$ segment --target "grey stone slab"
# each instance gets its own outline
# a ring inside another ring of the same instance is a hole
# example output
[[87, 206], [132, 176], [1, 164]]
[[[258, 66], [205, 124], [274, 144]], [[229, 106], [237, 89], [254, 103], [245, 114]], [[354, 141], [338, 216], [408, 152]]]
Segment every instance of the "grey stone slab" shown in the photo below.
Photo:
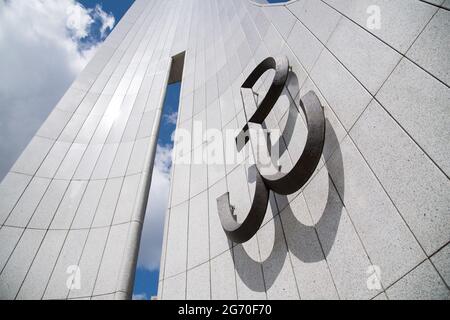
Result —
[[450, 200], [448, 196], [450, 192], [450, 183], [448, 179], [427, 157], [377, 102], [373, 101], [369, 106], [355, 125], [350, 134], [401, 214], [428, 255], [433, 253], [449, 241], [450, 217], [448, 210], [450, 206]]
[[390, 74], [402, 57], [395, 51], [353, 23], [346, 19], [341, 19], [333, 34], [326, 45], [348, 69], [372, 94], [376, 93]]
[[336, 27], [341, 17], [339, 13], [324, 3], [324, 2], [312, 0], [307, 0], [305, 1], [296, 1], [288, 4], [287, 8], [323, 43], [326, 43], [332, 33]]
[[188, 271], [187, 274], [187, 285], [186, 300], [207, 300], [211, 299], [210, 286], [210, 267], [209, 263], [203, 263], [195, 268]]
[[131, 221], [133, 215], [133, 211], [137, 207], [136, 200], [139, 193], [139, 188], [142, 177], [141, 173], [136, 175], [128, 176], [124, 178], [123, 183], [118, 200], [116, 210], [114, 215], [113, 224], [117, 224]]
[[184, 202], [184, 203], [170, 209], [169, 225], [167, 245], [165, 269], [164, 274], [165, 278], [175, 275], [186, 270], [187, 261], [188, 217], [188, 208], [189, 210], [188, 202]]
[[296, 21], [296, 19], [286, 7], [282, 6], [275, 6], [273, 7], [264, 7], [263, 11], [269, 19], [276, 27], [281, 34], [286, 40], [289, 35]]
[[146, 156], [150, 147], [155, 139], [153, 138], [148, 138], [140, 139], [135, 141], [128, 165], [126, 173], [127, 175], [131, 175], [139, 173], [143, 171], [145, 164]]
[[89, 181], [80, 203], [76, 211], [75, 217], [73, 219], [70, 223], [71, 228], [89, 228], [92, 222], [101, 198], [104, 187], [106, 183], [106, 180], [93, 180]]
[[155, 122], [156, 112], [154, 111], [148, 111], [143, 114], [139, 127], [139, 129], [137, 133], [137, 139], [142, 139], [140, 138], [148, 137], [152, 135], [156, 135], [155, 129], [156, 127]]
[[432, 265], [429, 260], [425, 260], [425, 261], [392, 286], [385, 291], [390, 300], [405, 300], [403, 299], [412, 300], [432, 299], [446, 300], [450, 299], [450, 291]]
[[418, 38], [407, 53], [407, 56], [426, 70], [448, 85], [450, 84], [450, 35], [448, 31], [450, 28], [450, 13], [448, 10], [440, 9], [425, 28]]
[[28, 226], [30, 228], [47, 229], [52, 221], [55, 214], [59, 206], [69, 184], [69, 181], [65, 180], [52, 180], [50, 184], [31, 219]]
[[10, 172], [4, 178], [0, 185], [0, 225], [4, 223], [7, 218], [21, 196], [24, 191], [26, 190], [28, 185], [32, 178], [30, 176], [16, 173]]
[[130, 157], [133, 149], [134, 142], [130, 141], [131, 142], [126, 142], [120, 143], [110, 170], [108, 176], [111, 177], [120, 177], [125, 175]]
[[66, 237], [68, 231], [60, 230], [50, 230], [45, 235], [45, 237], [37, 253], [17, 296], [16, 299], [33, 300], [38, 300], [42, 298], [45, 289], [49, 280], [50, 276]]
[[77, 270], [82, 271], [77, 269], [80, 257], [88, 234], [88, 230], [71, 230], [68, 234], [51, 275], [50, 279], [43, 295], [43, 299], [66, 299], [70, 288], [77, 285], [78, 275], [82, 278], [82, 274], [78, 273]]
[[92, 138], [98, 126], [102, 119], [102, 115], [98, 115], [91, 113], [86, 119], [83, 123], [79, 131], [78, 132], [74, 141], [76, 143], [83, 144], [87, 144]]
[[236, 274], [236, 280], [237, 296], [239, 300], [263, 300], [267, 299], [266, 289], [265, 287], [264, 278], [259, 251], [258, 241], [256, 236], [255, 236], [243, 244], [233, 247], [233, 258]]
[[280, 215], [287, 244], [299, 292], [301, 299], [337, 299], [338, 295], [335, 288], [331, 274], [329, 269], [310, 215], [304, 198], [301, 194], [293, 200], [288, 207], [283, 210]]
[[162, 282], [163, 288], [163, 299], [166, 300], [182, 300], [186, 299], [186, 273], [182, 273], [178, 275], [177, 276], [166, 279]]
[[0, 299], [5, 300], [10, 300], [15, 298], [26, 275], [45, 234], [45, 231], [41, 230], [34, 230], [30, 229], [25, 231], [23, 235], [19, 241], [8, 262], [0, 274]]
[[21, 197], [14, 209], [9, 216], [5, 223], [11, 226], [17, 226], [24, 227], [27, 225], [40, 202], [48, 187], [50, 183], [49, 179], [34, 177]]
[[447, 143], [450, 138], [450, 117], [448, 111], [448, 107], [450, 99], [450, 92], [447, 87], [404, 58], [377, 95], [377, 99], [408, 133], [425, 151], [449, 177], [450, 173], [450, 166], [448, 161], [448, 157], [450, 153], [450, 145]]
[[[100, 96], [100, 93], [94, 92], [97, 91], [93, 87], [94, 91], [90, 90], [83, 99], [76, 110], [74, 115], [82, 115], [86, 116], [90, 113]], [[97, 77], [98, 81], [99, 79], [98, 83], [99, 85], [102, 79]], [[96, 86], [96, 84], [93, 85]]]
[[292, 31], [287, 39], [287, 43], [297, 57], [300, 63], [303, 65], [307, 72], [310, 72], [315, 63], [324, 47], [316, 37], [301, 23], [297, 21]]
[[264, 281], [268, 299], [279, 299], [288, 300], [300, 298], [296, 282], [292, 280], [295, 279], [294, 273], [288, 252], [282, 227], [280, 217], [276, 216], [258, 231], [258, 239], [262, 263], [262, 267], [264, 275]]
[[328, 169], [340, 196], [372, 263], [380, 267], [382, 284], [386, 287], [400, 278], [426, 257], [422, 250], [398, 212], [349, 137], [346, 137], [340, 147], [340, 153], [335, 153], [330, 160]]
[[72, 179], [83, 180], [87, 180], [90, 178], [98, 159], [104, 145], [96, 144], [90, 144], [86, 149], [85, 153], [81, 159], [76, 171]]
[[87, 181], [71, 181], [57, 210], [51, 222], [50, 229], [69, 229], [71, 225], [77, 209], [88, 183]]
[[85, 296], [91, 296], [93, 292], [94, 286], [105, 246], [109, 231], [108, 227], [105, 228], [93, 229], [89, 231], [89, 234], [79, 263], [79, 267], [81, 272], [81, 280], [79, 289], [73, 288], [69, 293], [68, 298], [77, 298]]
[[207, 169], [208, 167], [204, 160], [196, 161], [195, 158], [197, 155], [202, 159], [204, 154], [205, 154], [203, 146], [201, 146], [193, 150], [192, 155], [193, 156], [190, 171], [191, 169], [190, 180], [190, 192], [189, 194], [191, 198], [196, 195], [205, 190], [206, 190], [207, 186], [208, 178], [207, 173], [208, 175]]
[[173, 169], [174, 173], [173, 174], [171, 198], [170, 206], [175, 206], [185, 201], [189, 198], [189, 188], [187, 187], [190, 183], [190, 160], [191, 154], [189, 153], [176, 160]]
[[72, 118], [70, 120], [65, 127], [61, 134], [59, 135], [58, 140], [59, 141], [69, 142], [72, 143], [75, 139], [79, 131], [83, 125], [85, 120], [87, 116], [78, 114], [73, 114]]
[[54, 141], [46, 138], [35, 136], [28, 145], [22, 153], [11, 169], [12, 171], [16, 172], [30, 175], [34, 175], [44, 159], [47, 154], [53, 145]]
[[208, 190], [209, 219], [210, 240], [209, 244], [210, 248], [210, 252], [211, 258], [216, 256], [220, 254], [229, 249], [229, 242], [227, 237], [222, 227], [219, 217], [217, 209], [217, 198], [227, 192], [226, 180], [222, 179]]
[[[188, 269], [192, 268], [209, 260], [210, 257], [209, 252], [209, 237], [208, 204], [208, 193], [205, 191], [190, 199], [189, 204], [188, 250]], [[188, 274], [188, 282], [189, 280], [189, 272]]]
[[116, 210], [116, 206], [118, 201], [121, 190], [123, 184], [124, 178], [113, 178], [107, 180], [100, 200], [96, 211], [95, 216], [91, 221], [87, 219], [81, 224], [86, 227], [90, 227], [92, 222], [92, 227], [98, 227], [109, 226], [113, 222], [113, 218]]
[[211, 272], [211, 299], [216, 300], [233, 300], [237, 299], [235, 275], [232, 252], [229, 250], [211, 260], [210, 264]]
[[350, 129], [358, 117], [371, 100], [371, 96], [357, 81], [329, 52], [324, 50], [321, 54], [315, 66], [311, 72], [311, 77], [315, 84], [320, 90], [331, 108], [336, 114], [343, 125], [347, 130]]
[[119, 144], [115, 143], [116, 144], [105, 144], [102, 149], [97, 161], [94, 169], [91, 176], [92, 179], [106, 179], [112, 166], [117, 150], [118, 150]]
[[450, 246], [448, 243], [446, 246], [436, 253], [431, 257], [431, 261], [447, 285], [448, 286], [449, 286], [450, 280]]
[[55, 179], [71, 179], [73, 176], [84, 153], [86, 149], [87, 145], [85, 144], [73, 143], [69, 149], [64, 159], [58, 169], [55, 175]]
[[73, 87], [71, 87], [64, 95], [55, 107], [63, 111], [70, 112], [74, 112], [86, 94], [86, 90], [80, 90]]
[[322, 168], [319, 172], [307, 186], [303, 193], [316, 230], [329, 268], [335, 285], [341, 299], [368, 299], [373, 297], [380, 292], [374, 287], [368, 287], [367, 282], [368, 275], [367, 271], [372, 265], [367, 255], [355, 229], [337, 192], [326, 168]]
[[66, 125], [72, 117], [72, 113], [62, 111], [58, 109], [54, 109], [50, 114], [42, 126], [41, 126], [36, 134], [41, 137], [44, 137], [50, 139], [56, 140]]
[[104, 251], [94, 288], [93, 295], [96, 295], [110, 293], [115, 291], [118, 282], [120, 269], [128, 234], [129, 224], [122, 224], [120, 225], [112, 226], [108, 238]]
[[[424, 2], [403, 0], [396, 1], [368, 0], [351, 0], [347, 1], [331, 0], [325, 0], [325, 2], [344, 14], [363, 28], [372, 33], [404, 54], [431, 18], [434, 12], [436, 12], [436, 8]], [[377, 10], [379, 10], [380, 16], [380, 23], [379, 28], [373, 25], [374, 18], [376, 18]]]
[[0, 230], [0, 239], [2, 246], [0, 252], [0, 270], [3, 270], [11, 254], [15, 248], [21, 236], [25, 229], [13, 227], [3, 226]]
[[55, 174], [67, 153], [72, 143], [60, 141], [56, 141], [45, 158], [37, 171], [36, 176], [49, 178], [53, 178]]

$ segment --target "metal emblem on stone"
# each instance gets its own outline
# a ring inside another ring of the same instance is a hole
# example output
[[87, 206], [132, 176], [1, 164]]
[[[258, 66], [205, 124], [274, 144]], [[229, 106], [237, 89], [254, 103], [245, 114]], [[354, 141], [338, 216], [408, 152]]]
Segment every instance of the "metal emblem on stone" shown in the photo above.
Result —
[[[252, 107], [255, 111], [236, 138], [236, 146], [239, 151], [250, 141], [251, 147], [256, 164], [256, 186], [250, 210], [242, 223], [238, 223], [236, 217], [233, 213], [234, 209], [230, 203], [228, 192], [217, 198], [217, 205], [219, 217], [223, 228], [229, 239], [236, 243], [243, 243], [252, 238], [262, 224], [268, 205], [270, 190], [281, 195], [287, 195], [296, 192], [307, 182], [314, 172], [319, 162], [323, 149], [325, 133], [325, 121], [323, 109], [318, 98], [314, 92], [310, 91], [300, 99], [300, 106], [305, 116], [308, 133], [302, 154], [289, 172], [285, 173], [280, 172], [279, 167], [272, 166], [268, 169], [261, 165], [262, 161], [272, 158], [269, 151], [264, 152], [258, 146], [256, 152], [254, 147], [258, 142], [251, 132], [260, 132], [264, 131], [262, 126], [264, 121], [278, 100], [286, 84], [289, 71], [289, 63], [287, 57], [280, 56], [278, 57], [269, 57], [262, 61], [251, 73], [241, 86], [241, 94], [243, 99], [244, 107]], [[271, 86], [260, 103], [255, 102], [253, 87], [264, 73], [271, 69], [276, 70]], [[295, 148], [296, 141], [291, 141], [291, 148]]]

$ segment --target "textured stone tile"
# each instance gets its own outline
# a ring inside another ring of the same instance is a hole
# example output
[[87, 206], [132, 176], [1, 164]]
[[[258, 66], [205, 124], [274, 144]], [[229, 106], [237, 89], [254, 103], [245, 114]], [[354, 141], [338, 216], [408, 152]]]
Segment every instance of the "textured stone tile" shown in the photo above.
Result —
[[185, 201], [189, 198], [189, 190], [188, 186], [190, 182], [190, 165], [191, 153], [187, 153], [189, 154], [182, 155], [181, 158], [175, 158], [173, 168], [172, 190], [171, 194], [172, 196], [170, 204], [171, 207], [175, 206]]
[[99, 269], [109, 232], [109, 227], [104, 228], [99, 228], [90, 230], [82, 255], [79, 262], [79, 266], [81, 273], [81, 277], [80, 288], [70, 290], [68, 298], [77, 298], [85, 296], [91, 296], [93, 292], [94, 286]]
[[0, 230], [0, 241], [2, 245], [0, 252], [0, 270], [4, 270], [3, 269], [20, 238], [24, 230], [25, 229], [12, 227], [3, 226]]
[[85, 216], [89, 218], [82, 222], [79, 220], [81, 225], [84, 227], [91, 227], [91, 222], [93, 227], [101, 227], [108, 226], [112, 224], [114, 215], [116, 210], [116, 205], [118, 201], [124, 179], [122, 178], [107, 179], [100, 201], [99, 200], [98, 204], [93, 220], [90, 220], [91, 217]]
[[[73, 208], [75, 216], [72, 223], [72, 219], [68, 218], [65, 226], [69, 225], [72, 228], [89, 228], [94, 218], [95, 213], [99, 204], [100, 199], [105, 185], [107, 180], [91, 180], [88, 184], [80, 202], [78, 208]], [[55, 228], [57, 222], [55, 220]]]
[[353, 23], [346, 19], [341, 19], [333, 34], [330, 38], [327, 46], [358, 80], [373, 94], [377, 92], [402, 57], [395, 51]]
[[337, 299], [338, 296], [319, 241], [315, 230], [305, 201], [303, 196], [299, 195], [290, 205], [283, 210], [280, 215], [287, 244], [288, 249], [301, 299]]
[[307, 72], [310, 72], [315, 63], [324, 47], [316, 37], [300, 22], [296, 22], [294, 27], [287, 40], [288, 44], [302, 65], [303, 65]]
[[100, 154], [102, 150], [103, 145], [97, 144], [92, 144], [87, 147], [85, 152], [75, 172], [73, 179], [82, 180], [88, 180], [91, 176]]
[[421, 264], [396, 283], [391, 287], [387, 289], [386, 293], [389, 299], [404, 299], [408, 300], [439, 299], [448, 300], [450, 297], [450, 292], [448, 288], [441, 279], [429, 260], [427, 260]]
[[53, 178], [55, 174], [67, 153], [71, 145], [72, 144], [68, 142], [56, 141], [53, 145], [51, 149], [41, 164], [37, 171], [36, 176], [49, 178]]
[[69, 181], [65, 180], [52, 180], [50, 184], [31, 219], [28, 227], [32, 228], [43, 229], [47, 229], [52, 221], [69, 184]]
[[343, 125], [347, 130], [351, 127], [361, 113], [371, 100], [371, 96], [343, 66], [327, 51], [323, 51], [311, 73], [311, 78], [320, 90], [331, 108], [336, 114]]
[[[371, 0], [325, 0], [325, 2], [341, 12], [357, 23], [363, 28], [372, 33], [404, 54], [428, 22], [432, 15], [436, 10], [436, 8], [420, 1], [399, 0], [395, 1]], [[372, 27], [372, 17], [375, 11], [370, 6], [377, 6], [380, 11], [380, 29]]]
[[121, 268], [124, 251], [128, 234], [129, 224], [122, 224], [120, 225], [112, 226], [109, 233], [106, 245], [104, 249], [103, 255], [94, 288], [93, 295], [104, 294], [114, 292], [119, 279], [119, 273]]
[[28, 145], [22, 153], [11, 169], [12, 171], [25, 174], [34, 175], [52, 146], [55, 141], [35, 136]]
[[3, 224], [21, 196], [24, 191], [27, 187], [32, 177], [25, 175], [10, 172], [4, 178], [0, 185], [0, 224]]
[[70, 288], [71, 280], [76, 280], [77, 275], [76, 270], [88, 233], [88, 230], [71, 230], [68, 234], [51, 275], [50, 279], [43, 295], [43, 299], [66, 299]]
[[62, 111], [58, 109], [54, 109], [47, 118], [42, 126], [41, 126], [36, 134], [39, 136], [51, 139], [56, 140], [64, 128], [71, 118], [72, 114], [67, 112]]
[[295, 278], [290, 259], [287, 249], [280, 218], [276, 216], [269, 222], [262, 227], [258, 232], [258, 237], [266, 290], [268, 299], [300, 299], [296, 282], [292, 280]]
[[111, 177], [120, 177], [125, 175], [130, 157], [133, 147], [134, 142], [130, 141], [132, 142], [126, 142], [120, 143], [118, 148], [108, 176]]
[[269, 19], [274, 24], [278, 31], [286, 40], [289, 35], [296, 21], [295, 17], [291, 13], [286, 7], [282, 6], [275, 6], [273, 7], [267, 7], [263, 8], [264, 12]]
[[261, 260], [258, 243], [257, 236], [255, 236], [248, 241], [242, 244], [237, 245], [232, 249], [234, 265], [236, 273], [236, 286], [238, 299], [243, 300], [250, 300], [259, 299], [257, 300], [267, 299], [267, 297], [262, 268]]
[[117, 151], [120, 144], [104, 144], [103, 147], [91, 176], [92, 179], [105, 179], [107, 178], [115, 157]]
[[387, 110], [449, 177], [450, 173], [450, 165], [448, 159], [450, 152], [450, 146], [448, 143], [450, 136], [450, 116], [448, 116], [448, 107], [450, 99], [450, 92], [447, 87], [404, 58], [376, 96], [379, 101]]
[[164, 275], [165, 278], [172, 276], [186, 270], [187, 258], [187, 248], [188, 214], [188, 201], [182, 204], [171, 208], [169, 220], [169, 227], [167, 245], [166, 259]]
[[131, 175], [139, 173], [143, 171], [146, 164], [145, 163], [147, 153], [151, 145], [155, 139], [153, 138], [146, 138], [140, 139], [135, 141], [132, 153], [131, 154], [126, 173], [127, 175]]
[[229, 242], [227, 237], [222, 227], [219, 217], [217, 207], [217, 198], [227, 192], [226, 180], [222, 179], [208, 190], [209, 217], [210, 241], [210, 254], [212, 258], [220, 254], [229, 249]]
[[186, 295], [187, 293], [186, 299], [191, 300], [207, 300], [211, 299], [210, 288], [210, 272], [209, 267], [210, 269], [209, 263], [203, 263], [195, 268], [188, 271], [187, 274], [187, 290]]
[[431, 257], [431, 261], [447, 285], [448, 287], [450, 283], [450, 246], [448, 243], [447, 245]]
[[356, 148], [348, 136], [340, 146], [341, 152], [334, 154], [330, 160], [328, 169], [340, 196], [372, 263], [380, 267], [382, 284], [386, 287], [401, 277], [424, 259], [425, 255], [409, 229]]
[[27, 225], [46, 191], [51, 180], [43, 178], [34, 177], [26, 189], [23, 194], [6, 221], [6, 224], [13, 226], [17, 226], [24, 227]]
[[15, 299], [15, 298], [26, 275], [32, 263], [36, 253], [46, 232], [42, 230], [30, 230], [25, 231], [23, 235], [19, 241], [8, 262], [0, 274], [0, 299], [5, 300]]
[[125, 177], [123, 183], [118, 200], [117, 205], [114, 216], [113, 224], [117, 224], [131, 221], [134, 211], [136, 207], [136, 200], [139, 194], [139, 188], [142, 176], [141, 174], [134, 175]]
[[[191, 268], [209, 260], [209, 243], [208, 198], [208, 193], [205, 191], [190, 199], [189, 204], [189, 218], [188, 241], [188, 268]], [[189, 272], [188, 274], [188, 282], [189, 280]]]
[[369, 299], [377, 294], [377, 290], [370, 290], [367, 285], [367, 270], [371, 265], [370, 261], [359, 238], [357, 233], [337, 192], [326, 168], [322, 168], [305, 189], [303, 193], [309, 210], [311, 214], [317, 234], [335, 285], [341, 299]]
[[49, 230], [46, 234], [41, 246], [33, 262], [17, 296], [16, 299], [38, 300], [42, 298], [45, 289], [49, 280], [50, 276], [66, 237], [68, 231], [58, 230]]
[[70, 179], [72, 178], [83, 155], [86, 149], [87, 145], [85, 144], [73, 143], [69, 149], [64, 159], [58, 169], [55, 175], [55, 179]]
[[63, 198], [61, 201], [50, 225], [50, 229], [69, 229], [73, 219], [75, 217], [75, 213], [82, 198], [87, 185], [87, 181], [72, 181], [69, 185]]
[[450, 13], [448, 10], [440, 9], [414, 43], [410, 50], [407, 52], [407, 56], [426, 70], [448, 85], [450, 84], [450, 34], [448, 31], [450, 28]]
[[232, 300], [237, 299], [235, 274], [232, 254], [231, 250], [230, 250], [212, 259], [210, 263], [211, 267], [211, 299], [216, 300]]
[[447, 211], [450, 206], [450, 183], [448, 179], [428, 158], [386, 112], [382, 108], [377, 102], [373, 101], [362, 115], [350, 134], [389, 195], [395, 205], [428, 255], [432, 254], [450, 240], [450, 216]]
[[324, 2], [312, 0], [308, 0], [304, 1], [296, 1], [291, 3], [287, 7], [322, 43], [326, 43], [335, 28], [341, 17], [339, 13], [324, 3]]
[[186, 299], [186, 273], [182, 273], [174, 277], [166, 279], [163, 282], [163, 294], [162, 298], [165, 300], [182, 300]]

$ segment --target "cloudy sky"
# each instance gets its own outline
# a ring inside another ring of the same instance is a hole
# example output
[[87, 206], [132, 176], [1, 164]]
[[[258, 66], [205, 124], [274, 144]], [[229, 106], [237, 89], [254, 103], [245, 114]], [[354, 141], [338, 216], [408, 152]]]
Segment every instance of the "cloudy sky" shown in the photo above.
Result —
[[[75, 78], [95, 53], [98, 47], [135, 0], [0, 0], [0, 170], [1, 181], [27, 144]], [[179, 85], [172, 85], [167, 96], [164, 123], [161, 131], [149, 199], [152, 205], [148, 206], [142, 241], [138, 264], [135, 288], [135, 298], [148, 298], [156, 293], [163, 226], [169, 188], [171, 142], [171, 133], [174, 129], [174, 118], [178, 101]]]

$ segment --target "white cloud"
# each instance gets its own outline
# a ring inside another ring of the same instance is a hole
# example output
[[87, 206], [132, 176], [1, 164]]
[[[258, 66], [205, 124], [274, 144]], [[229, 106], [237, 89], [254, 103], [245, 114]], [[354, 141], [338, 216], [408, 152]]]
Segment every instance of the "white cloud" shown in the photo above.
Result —
[[148, 298], [146, 294], [144, 293], [140, 293], [142, 294], [133, 294], [132, 296], [132, 300], [148, 300]]
[[111, 31], [114, 26], [115, 22], [115, 20], [114, 16], [110, 15], [103, 11], [101, 6], [100, 5], [96, 5], [95, 10], [95, 15], [100, 19], [101, 23], [101, 29], [100, 27], [101, 36], [104, 37], [107, 29]]
[[104, 12], [101, 8], [87, 9], [75, 0], [0, 0], [0, 153], [2, 157], [0, 164], [0, 180], [5, 174], [71, 83], [93, 55], [99, 43], [88, 39], [94, 22], [99, 20], [103, 33], [114, 25], [114, 18]]
[[170, 124], [176, 125], [178, 114], [177, 112], [174, 112], [167, 115], [166, 113], [164, 116], [165, 121]]
[[170, 174], [172, 149], [168, 147], [158, 145], [157, 148], [152, 176], [151, 185], [146, 213], [141, 240], [138, 261], [138, 266], [146, 269], [150, 271], [159, 269], [161, 253], [164, 227], [165, 214], [167, 209], [170, 186]]

